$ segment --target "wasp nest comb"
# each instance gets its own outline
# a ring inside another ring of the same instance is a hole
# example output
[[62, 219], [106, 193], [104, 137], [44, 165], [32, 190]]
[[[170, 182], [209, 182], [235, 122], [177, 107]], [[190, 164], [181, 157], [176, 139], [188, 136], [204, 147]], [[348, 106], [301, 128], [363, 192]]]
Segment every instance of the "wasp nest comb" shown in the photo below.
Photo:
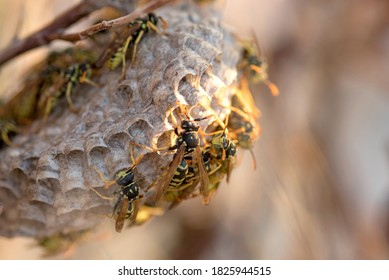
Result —
[[[184, 119], [200, 125], [203, 132], [216, 118], [225, 119], [231, 100], [232, 91], [228, 88], [236, 81], [241, 48], [234, 37], [223, 27], [217, 14], [209, 11], [205, 12], [192, 6], [180, 6], [161, 11], [158, 15], [163, 17], [169, 26], [159, 34], [153, 31], [143, 38], [138, 46], [134, 63], [127, 62], [125, 79], [121, 80], [119, 69], [111, 71], [106, 69], [97, 77], [91, 78], [98, 86], [80, 85], [71, 93], [76, 111], [71, 111], [65, 100], [61, 100], [47, 120], [36, 121], [27, 131], [16, 136], [13, 140], [14, 146], [1, 149], [0, 178], [0, 204], [3, 210], [0, 216], [0, 234], [4, 236], [30, 236], [39, 238], [57, 234], [64, 234], [86, 230], [95, 226], [107, 215], [111, 215], [117, 198], [114, 194], [115, 189], [123, 195], [119, 182], [110, 188], [103, 188], [107, 184], [102, 177], [110, 179], [121, 170], [133, 172], [134, 178], [127, 178], [122, 174], [120, 178], [136, 181], [141, 198], [139, 202], [140, 212], [145, 204], [152, 206], [156, 187], [149, 188], [165, 174], [180, 146], [159, 152], [153, 152], [141, 146], [173, 146], [177, 137], [174, 133], [174, 118], [178, 123], [178, 134], [186, 129], [182, 125]], [[131, 153], [134, 149], [134, 158], [142, 157], [133, 170], [127, 169], [132, 166]], [[158, 205], [166, 209], [170, 203], [164, 204], [169, 198], [164, 197]], [[91, 189], [115, 199], [103, 199]], [[128, 212], [135, 207], [128, 197]], [[176, 107], [185, 108], [185, 112], [180, 110]], [[210, 136], [203, 136], [209, 141]], [[186, 157], [190, 152], [184, 151]], [[201, 122], [196, 119], [205, 118]]]

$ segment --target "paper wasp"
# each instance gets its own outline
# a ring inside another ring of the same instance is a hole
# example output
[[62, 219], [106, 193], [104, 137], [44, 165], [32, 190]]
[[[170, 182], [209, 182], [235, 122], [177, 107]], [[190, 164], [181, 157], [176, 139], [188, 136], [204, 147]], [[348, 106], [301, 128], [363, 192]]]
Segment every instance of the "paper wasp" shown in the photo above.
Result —
[[233, 166], [236, 156], [237, 150], [235, 141], [231, 139], [228, 130], [229, 116], [227, 116], [225, 127], [223, 131], [218, 133], [211, 139], [209, 147], [206, 148], [205, 153], [208, 154], [210, 165], [209, 179], [210, 183], [208, 187], [209, 193], [208, 201], [210, 201], [215, 193], [221, 180], [227, 175], [227, 181], [228, 183]]
[[55, 52], [50, 55], [48, 59], [49, 63], [49, 67], [44, 71], [44, 75], [46, 78], [46, 82], [49, 83], [49, 87], [40, 93], [40, 95], [37, 106], [38, 107], [39, 117], [47, 118], [60, 98], [65, 96], [71, 110], [76, 111], [73, 103], [71, 99], [71, 95], [78, 84], [85, 83], [95, 86], [97, 85], [91, 80], [92, 74], [92, 69], [91, 64], [95, 59], [95, 55], [93, 52], [82, 49], [78, 49], [70, 48], [72, 49], [67, 49], [61, 52]]
[[66, 98], [71, 110], [76, 111], [73, 103], [71, 99], [71, 95], [75, 87], [80, 83], [87, 83], [93, 85], [97, 85], [90, 80], [92, 73], [91, 65], [88, 63], [77, 63], [71, 65], [64, 70], [62, 69], [57, 69], [57, 76], [53, 85], [49, 89], [45, 91], [39, 99], [38, 104], [38, 110], [43, 118], [47, 118], [60, 98], [61, 98], [64, 94]]
[[228, 137], [228, 133], [227, 126], [223, 131], [222, 133], [218, 134], [211, 139], [210, 144], [210, 152], [212, 156], [223, 161], [230, 158], [235, 156], [236, 154], [236, 144]]
[[[179, 185], [172, 187], [172, 183], [174, 180], [174, 175], [171, 180], [170, 184], [165, 194], [166, 200], [172, 202], [170, 209], [176, 206], [181, 201], [191, 196], [191, 197], [198, 196], [193, 194], [200, 180], [198, 165], [191, 156], [184, 156], [183, 161], [185, 161], [185, 165], [187, 166], [187, 170]], [[202, 160], [206, 175], [202, 175], [208, 177], [211, 167], [208, 155], [202, 150], [201, 154]], [[206, 205], [208, 204], [208, 189], [209, 181], [207, 184], [202, 186], [203, 189], [199, 192], [203, 195], [203, 204]], [[206, 189], [204, 192], [204, 187]], [[205, 184], [204, 182], [201, 184]]]
[[[224, 130], [224, 131], [215, 135], [207, 145], [202, 148], [202, 157], [207, 174], [208, 180], [206, 195], [204, 197], [204, 191], [199, 190], [203, 197], [203, 204], [206, 205], [211, 201], [217, 189], [219, 184], [225, 176], [229, 177], [236, 154], [236, 146], [234, 142], [230, 140]], [[170, 189], [169, 197], [172, 202], [169, 209], [171, 209], [177, 206], [181, 201], [198, 195], [195, 192], [199, 179], [197, 167], [189, 162], [188, 174], [177, 193], [176, 190]]]
[[9, 134], [13, 132], [17, 133], [21, 131], [19, 127], [27, 125], [39, 118], [47, 118], [54, 107], [56, 102], [63, 95], [67, 96], [69, 104], [72, 106], [70, 95], [77, 84], [85, 82], [93, 84], [90, 80], [91, 74], [90, 64], [88, 62], [93, 60], [94, 56], [92, 52], [82, 49], [77, 49], [73, 48], [51, 53], [46, 60], [33, 67], [24, 83], [23, 88], [19, 91], [8, 101], [0, 107], [0, 123], [1, 140], [8, 145], [13, 145], [9, 138]]
[[[235, 142], [229, 138], [227, 128], [228, 118], [224, 129], [206, 135], [214, 135], [210, 141], [201, 150], [201, 156], [203, 164], [205, 168], [206, 174], [208, 180], [207, 185], [200, 185], [200, 193], [203, 198], [203, 204], [206, 205], [211, 201], [213, 196], [216, 191], [219, 182], [227, 175], [228, 180], [237, 151]], [[181, 201], [187, 198], [196, 196], [194, 192], [200, 180], [201, 173], [199, 171], [197, 166], [193, 164], [192, 160], [188, 159], [188, 171], [184, 181], [182, 182], [181, 186], [178, 190], [170, 189], [170, 200], [173, 201], [170, 207], [171, 208], [175, 207]], [[178, 194], [174, 192], [179, 191]]]
[[269, 80], [268, 74], [267, 69], [268, 71], [268, 64], [265, 59], [260, 53], [260, 52], [256, 38], [254, 42], [245, 41], [241, 44], [243, 44], [242, 57], [239, 66], [243, 73], [243, 77], [247, 79], [251, 83], [255, 84], [256, 83], [264, 83], [269, 89], [273, 96], [279, 96], [279, 90], [277, 86]]
[[[96, 64], [97, 67], [101, 67], [109, 56], [108, 66], [110, 70], [114, 70], [122, 63], [122, 70], [121, 77], [123, 80], [125, 76], [126, 64], [126, 55], [129, 48], [132, 47], [131, 62], [132, 64], [135, 59], [138, 45], [145, 35], [152, 30], [158, 33], [161, 33], [157, 26], [160, 19], [166, 28], [167, 24], [162, 18], [158, 17], [153, 13], [149, 13], [147, 16], [139, 18], [128, 24], [127, 28], [123, 30], [118, 39], [114, 40], [110, 47], [105, 51], [99, 59]], [[126, 38], [123, 43], [123, 38]]]
[[174, 131], [176, 137], [176, 143], [172, 146], [155, 149], [139, 144], [138, 145], [154, 152], [165, 151], [175, 151], [173, 160], [170, 164], [167, 171], [161, 179], [156, 181], [153, 185], [158, 184], [154, 203], [157, 203], [169, 188], [177, 188], [181, 186], [188, 173], [187, 161], [190, 160], [191, 162], [196, 164], [199, 176], [200, 184], [200, 191], [204, 199], [207, 197], [208, 178], [200, 147], [199, 126], [198, 122], [212, 117], [212, 115], [200, 118], [191, 119], [186, 113], [182, 106], [180, 106], [180, 112], [183, 112], [187, 119], [181, 119], [181, 124], [178, 126], [172, 110], [170, 111], [171, 119], [175, 126]]
[[[253, 168], [256, 169], [256, 162], [254, 154], [252, 150], [255, 141], [259, 138], [261, 133], [261, 129], [258, 120], [258, 118], [255, 113], [256, 107], [251, 109], [248, 103], [244, 103], [241, 98], [236, 95], [232, 96], [232, 103], [231, 103], [228, 127], [230, 136], [237, 141], [237, 146], [249, 150], [252, 156], [253, 160]], [[248, 107], [250, 110], [247, 110]]]
[[[115, 192], [118, 197], [113, 210], [113, 215], [112, 215], [115, 220], [115, 228], [117, 232], [121, 232], [124, 226], [125, 220], [129, 220], [131, 226], [136, 220], [136, 219], [139, 208], [139, 200], [142, 196], [140, 193], [140, 189], [135, 181], [134, 176], [134, 170], [139, 163], [142, 159], [143, 155], [141, 156], [135, 161], [132, 155], [132, 149], [131, 151], [131, 158], [133, 163], [131, 167], [125, 169], [120, 171], [115, 174], [114, 180], [107, 181], [102, 173], [96, 168], [94, 168], [103, 182], [105, 187], [107, 188], [115, 184], [119, 185], [120, 189]], [[102, 198], [111, 200], [112, 198], [103, 196], [98, 192], [92, 188], [92, 190]]]
[[223, 161], [219, 159], [213, 159], [214, 162], [213, 165], [214, 166], [212, 170], [214, 172], [210, 172], [209, 177], [209, 184], [208, 188], [209, 192], [209, 198], [208, 196], [209, 201], [211, 201], [216, 193], [220, 184], [223, 179], [227, 176], [227, 182], [228, 182], [232, 167], [234, 163], [235, 157], [236, 156], [228, 158], [228, 159]]

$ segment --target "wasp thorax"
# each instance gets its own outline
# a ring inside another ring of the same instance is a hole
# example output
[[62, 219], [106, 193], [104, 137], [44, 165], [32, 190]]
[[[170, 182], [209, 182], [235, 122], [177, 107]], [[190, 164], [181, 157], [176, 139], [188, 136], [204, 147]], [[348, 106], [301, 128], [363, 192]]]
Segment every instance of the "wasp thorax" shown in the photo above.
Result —
[[187, 149], [193, 149], [200, 145], [200, 140], [197, 134], [198, 133], [190, 132], [186, 132], [182, 134], [182, 142], [186, 143]]
[[137, 198], [138, 198], [139, 194], [139, 190], [140, 190], [138, 186], [134, 181], [133, 183], [129, 185], [124, 187], [123, 189], [123, 193], [126, 197], [127, 195], [128, 200], [131, 201]]
[[199, 129], [199, 125], [196, 123], [192, 121], [183, 120], [181, 124], [181, 128], [186, 131], [198, 131]]
[[220, 140], [222, 148], [225, 150], [227, 149], [230, 143], [229, 139], [226, 138], [224, 134], [220, 139], [222, 140]]

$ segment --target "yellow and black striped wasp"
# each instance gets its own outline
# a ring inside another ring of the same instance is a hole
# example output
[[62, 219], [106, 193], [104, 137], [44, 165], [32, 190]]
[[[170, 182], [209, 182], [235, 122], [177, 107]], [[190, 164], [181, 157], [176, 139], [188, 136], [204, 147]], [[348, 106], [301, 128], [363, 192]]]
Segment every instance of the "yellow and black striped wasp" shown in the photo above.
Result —
[[255, 103], [254, 99], [250, 90], [249, 83], [264, 83], [269, 89], [274, 96], [279, 95], [279, 91], [276, 85], [269, 81], [267, 70], [268, 65], [265, 59], [261, 56], [257, 42], [243, 42], [243, 49], [241, 62], [239, 66], [243, 74], [238, 84], [232, 88], [233, 94], [230, 107], [231, 113], [229, 116], [230, 120], [228, 127], [230, 136], [237, 141], [237, 145], [244, 149], [248, 149], [252, 156], [254, 170], [256, 167], [256, 162], [254, 154], [252, 150], [254, 143], [259, 137], [261, 133], [261, 128], [258, 120], [261, 114]]
[[[217, 191], [219, 186], [223, 179], [227, 176], [227, 180], [228, 180], [235, 158], [235, 154], [229, 154], [228, 158], [223, 160], [214, 156], [210, 152], [210, 146], [208, 146], [203, 149], [202, 155], [206, 168], [209, 181], [207, 188], [207, 197], [203, 199], [203, 204], [206, 205], [210, 203], [213, 199]], [[175, 196], [169, 208], [171, 209], [177, 206], [180, 202], [189, 198], [196, 197], [200, 193], [196, 193], [196, 186], [198, 181], [195, 175], [187, 177], [188, 182], [184, 182], [189, 186], [182, 190], [179, 194]]]
[[38, 110], [40, 117], [47, 118], [55, 106], [59, 99], [63, 96], [65, 96], [71, 110], [76, 111], [73, 103], [71, 99], [71, 95], [78, 84], [85, 83], [95, 86], [97, 85], [91, 80], [92, 74], [92, 64], [95, 60], [95, 56], [94, 52], [89, 51], [82, 49], [71, 48], [60, 52], [54, 52], [49, 57], [49, 67], [45, 71], [46, 82], [49, 83], [49, 87], [41, 93], [38, 102]]
[[[228, 127], [230, 137], [236, 140], [236, 143], [240, 148], [249, 150], [252, 156], [253, 161], [253, 165], [254, 171], [256, 168], [256, 163], [255, 156], [252, 150], [255, 142], [260, 136], [261, 132], [261, 128], [259, 124], [257, 114], [256, 114], [258, 109], [255, 107], [250, 107], [249, 103], [243, 102], [241, 98], [236, 95], [233, 95], [231, 104]], [[246, 95], [251, 94], [249, 91]]]
[[27, 125], [39, 118], [47, 118], [54, 107], [56, 102], [62, 95], [66, 96], [71, 107], [73, 106], [70, 97], [76, 85], [84, 82], [94, 84], [90, 81], [91, 73], [90, 63], [94, 57], [93, 52], [87, 50], [75, 48], [52, 52], [45, 61], [40, 63], [32, 68], [28, 75], [21, 90], [16, 93], [10, 100], [0, 106], [0, 122], [1, 140], [8, 145], [13, 145], [9, 138], [9, 134], [13, 133], [17, 133], [21, 131], [20, 127]]
[[91, 65], [88, 63], [76, 63], [69, 66], [65, 69], [56, 69], [57, 74], [54, 81], [52, 86], [43, 93], [38, 102], [38, 110], [42, 118], [47, 118], [61, 97], [65, 96], [71, 110], [76, 111], [73, 103], [71, 99], [71, 95], [78, 84], [83, 83], [87, 83], [96, 86], [96, 84], [91, 81], [92, 71]]
[[[129, 48], [132, 47], [131, 62], [132, 64], [134, 62], [136, 55], [138, 46], [143, 37], [152, 30], [158, 33], [161, 33], [157, 26], [160, 19], [166, 29], [167, 24], [161, 17], [157, 17], [154, 13], [148, 13], [147, 16], [139, 18], [128, 24], [127, 28], [124, 29], [117, 39], [113, 41], [111, 45], [102, 55], [99, 59], [96, 64], [97, 67], [101, 67], [109, 56], [108, 64], [108, 68], [112, 70], [116, 69], [122, 63], [122, 68], [121, 79], [124, 79], [125, 75], [126, 65], [126, 55]], [[126, 40], [123, 43], [123, 38]]]
[[254, 84], [259, 83], [264, 83], [269, 89], [273, 96], [279, 96], [279, 90], [277, 86], [269, 80], [268, 73], [268, 64], [264, 57], [261, 55], [256, 38], [254, 42], [246, 41], [242, 42], [243, 48], [240, 62], [239, 67], [243, 73], [243, 78]]
[[[134, 170], [139, 163], [143, 159], [143, 155], [141, 156], [135, 161], [132, 154], [133, 154], [131, 149], [131, 158], [133, 163], [130, 167], [120, 171], [116, 173], [114, 177], [116, 179], [107, 181], [102, 173], [96, 168], [94, 168], [103, 182], [106, 188], [110, 187], [115, 184], [119, 185], [120, 189], [115, 192], [117, 196], [117, 200], [114, 206], [112, 215], [115, 220], [115, 228], [117, 232], [121, 232], [124, 226], [125, 221], [129, 220], [131, 226], [135, 222], [138, 213], [139, 207], [139, 201], [142, 196], [140, 193], [140, 189], [134, 178]], [[112, 198], [104, 196], [92, 188], [91, 188], [94, 192], [102, 198], [105, 199], [111, 200]]]
[[118, 173], [116, 178], [116, 182], [121, 188], [118, 194], [119, 197], [114, 207], [114, 213], [116, 221], [115, 226], [117, 232], [121, 232], [124, 225], [125, 220], [129, 220], [131, 225], [135, 222], [139, 208], [139, 204], [140, 190], [134, 179], [133, 169], [134, 169], [136, 165], [132, 167], [123, 171]]
[[229, 119], [229, 116], [227, 116], [225, 127], [223, 131], [219, 132], [210, 140], [209, 145], [204, 149], [203, 153], [203, 157], [205, 157], [207, 162], [208, 162], [209, 168], [208, 174], [209, 178], [208, 192], [207, 203], [209, 203], [213, 198], [215, 194], [222, 179], [226, 176], [228, 183], [230, 176], [231, 172], [236, 159], [237, 149], [235, 141], [231, 139], [227, 127]]
[[189, 167], [187, 161], [189, 160], [197, 166], [198, 173], [198, 177], [200, 181], [200, 191], [204, 198], [204, 200], [207, 196], [208, 177], [202, 156], [200, 145], [199, 129], [200, 129], [198, 122], [212, 117], [212, 115], [200, 118], [191, 119], [186, 113], [184, 108], [180, 105], [180, 112], [185, 115], [186, 119], [181, 119], [181, 124], [178, 126], [172, 111], [170, 113], [175, 127], [174, 132], [177, 137], [175, 145], [172, 146], [155, 149], [140, 145], [142, 147], [150, 150], [154, 152], [165, 151], [175, 151], [173, 160], [170, 164], [167, 171], [162, 178], [156, 181], [152, 186], [158, 183], [157, 190], [154, 202], [155, 204], [159, 201], [169, 188], [173, 189], [181, 187], [188, 173], [188, 169]]
[[[207, 206], [212, 199], [217, 189], [219, 183], [226, 174], [228, 180], [236, 155], [236, 145], [234, 141], [229, 138], [227, 127], [223, 129], [206, 135], [214, 135], [211, 140], [202, 147], [201, 152], [202, 162], [203, 162], [208, 180], [207, 185], [200, 185], [200, 192], [203, 198], [203, 204]], [[188, 198], [198, 196], [195, 192], [197, 185], [200, 181], [199, 170], [192, 160], [188, 160], [188, 171], [182, 183], [178, 193], [172, 193], [176, 190], [171, 189], [170, 198], [172, 202], [170, 208], [175, 207], [179, 202]], [[206, 190], [201, 189], [201, 187], [206, 188]]]

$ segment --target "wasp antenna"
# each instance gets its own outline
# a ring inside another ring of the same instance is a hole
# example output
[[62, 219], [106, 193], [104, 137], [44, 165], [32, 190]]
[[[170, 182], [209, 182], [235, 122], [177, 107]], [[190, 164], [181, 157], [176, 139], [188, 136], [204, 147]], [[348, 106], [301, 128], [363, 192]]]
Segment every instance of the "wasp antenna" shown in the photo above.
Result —
[[133, 154], [134, 154], [134, 146], [132, 142], [129, 143], [130, 147], [130, 156], [132, 161], [133, 167], [135, 164], [135, 162]]
[[172, 108], [168, 108], [170, 109], [168, 110], [171, 117], [171, 120], [174, 127], [177, 127], [178, 125], [178, 123], [176, 117], [174, 116], [174, 112], [175, 108], [173, 106]]
[[224, 130], [227, 131], [228, 121], [229, 123], [229, 118], [230, 114], [227, 114], [224, 126]]
[[112, 200], [115, 198], [106, 196], [103, 195], [99, 192], [89, 185], [87, 183], [87, 187], [94, 192], [101, 198], [105, 200]]
[[168, 28], [168, 23], [160, 16], [158, 16], [158, 18], [162, 23], [164, 31], [165, 30]]
[[249, 149], [250, 152], [253, 160], [253, 170], [256, 170], [257, 162], [256, 164], [256, 159], [254, 153], [252, 149]]
[[142, 159], [143, 159], [144, 155], [145, 154], [142, 154], [135, 159], [134, 156], [134, 145], [141, 146], [142, 148], [153, 149], [136, 143], [137, 142], [131, 141], [129, 142], [130, 148], [130, 155], [133, 167], [137, 166]]
[[186, 115], [184, 116], [188, 119], [190, 119], [190, 116], [187, 110], [183, 104], [179, 103], [178, 105], [179, 111], [181, 114]]

